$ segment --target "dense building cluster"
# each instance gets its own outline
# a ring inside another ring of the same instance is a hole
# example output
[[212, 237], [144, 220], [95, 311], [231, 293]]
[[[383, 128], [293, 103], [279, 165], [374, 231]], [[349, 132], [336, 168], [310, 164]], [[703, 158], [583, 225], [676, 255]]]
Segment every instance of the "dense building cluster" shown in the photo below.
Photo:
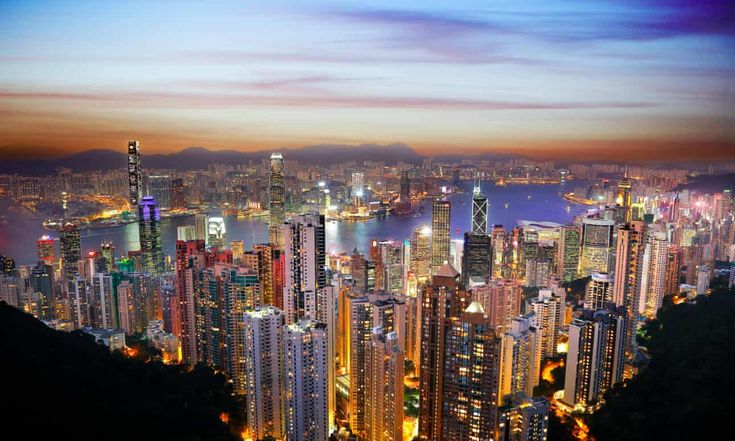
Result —
[[[550, 411], [595, 412], [608, 389], [633, 375], [643, 355], [636, 343], [636, 331], [644, 321], [655, 316], [666, 295], [683, 299], [707, 292], [718, 262], [735, 262], [735, 232], [731, 191], [708, 194], [674, 189], [684, 175], [662, 177], [643, 169], [626, 169], [615, 186], [607, 179], [570, 196], [596, 202], [567, 225], [526, 221], [518, 225], [489, 225], [489, 203], [479, 183], [491, 179], [502, 185], [518, 182], [555, 182], [575, 176], [593, 178], [622, 171], [616, 166], [573, 166], [561, 171], [544, 162], [529, 167], [515, 162], [408, 165], [356, 164], [331, 168], [302, 166], [275, 153], [263, 163], [234, 168], [214, 167], [207, 172], [142, 173], [139, 143], [130, 141], [125, 173], [77, 175], [64, 170], [65, 190], [43, 189], [35, 179], [12, 177], [14, 198], [57, 200], [86, 193], [124, 197], [139, 230], [139, 250], [117, 255], [113, 243], [103, 242], [97, 250], [82, 250], [79, 218], [66, 212], [58, 228], [59, 254], [49, 235], [37, 240], [38, 264], [18, 267], [12, 258], [0, 255], [0, 298], [61, 330], [85, 329], [112, 349], [124, 347], [124, 335], [145, 335], [150, 345], [160, 349], [166, 362], [203, 363], [225, 373], [235, 393], [244, 397], [247, 433], [252, 439], [324, 440], [330, 438], [372, 440], [546, 440]], [[374, 237], [368, 249], [333, 256], [325, 250], [328, 220], [387, 215], [409, 215], [422, 198], [431, 198], [431, 222], [404, 238]], [[246, 249], [242, 238], [229, 238], [225, 219], [195, 209], [206, 201], [231, 210], [268, 211], [268, 241]], [[471, 226], [460, 241], [452, 240], [452, 203], [446, 195], [458, 181], [473, 179]], [[551, 399], [535, 396], [544, 362], [561, 358], [567, 366], [562, 390]], [[162, 252], [161, 221], [175, 213], [189, 214], [192, 224], [179, 227], [173, 257]], [[418, 418], [406, 413], [409, 389], [418, 389]], [[587, 285], [581, 298], [570, 296], [569, 283], [581, 280]]]

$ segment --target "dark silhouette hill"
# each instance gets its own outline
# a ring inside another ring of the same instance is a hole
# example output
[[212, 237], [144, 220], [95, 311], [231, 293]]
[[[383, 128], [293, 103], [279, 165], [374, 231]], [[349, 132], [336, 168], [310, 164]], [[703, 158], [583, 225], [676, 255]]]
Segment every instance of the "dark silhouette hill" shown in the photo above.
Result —
[[147, 363], [126, 357], [94, 342], [92, 337], [78, 332], [66, 333], [53, 330], [31, 316], [0, 301], [0, 373], [0, 426], [3, 439], [51, 440], [135, 440], [160, 439], [233, 441], [237, 439], [219, 419], [220, 412], [234, 412], [236, 406], [230, 393], [230, 388], [223, 376], [215, 374], [205, 366], [188, 371], [182, 366], [168, 366], [158, 362]]

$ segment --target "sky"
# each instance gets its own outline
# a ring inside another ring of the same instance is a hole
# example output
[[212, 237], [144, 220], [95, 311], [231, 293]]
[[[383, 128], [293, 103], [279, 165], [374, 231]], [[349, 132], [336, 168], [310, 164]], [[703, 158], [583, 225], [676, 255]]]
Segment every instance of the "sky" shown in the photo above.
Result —
[[735, 158], [735, 4], [730, 0], [653, 0], [337, 1], [36, 1], [0, 1], [0, 158], [57, 156], [92, 148], [125, 149], [128, 139], [139, 139], [144, 153], [173, 152], [193, 145], [217, 149], [256, 150], [317, 144], [407, 143], [423, 154], [498, 152], [553, 158], [680, 160]]

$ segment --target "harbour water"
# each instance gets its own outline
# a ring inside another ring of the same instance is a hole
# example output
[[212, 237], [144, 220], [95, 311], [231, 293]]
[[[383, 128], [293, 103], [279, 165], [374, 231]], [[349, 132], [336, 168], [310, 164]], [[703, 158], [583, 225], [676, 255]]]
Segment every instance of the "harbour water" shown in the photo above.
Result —
[[[534, 185], [517, 185], [497, 186], [491, 182], [482, 182], [482, 190], [489, 200], [489, 223], [512, 227], [522, 220], [548, 221], [567, 224], [583, 207], [569, 204], [563, 197], [563, 193], [580, 184]], [[367, 251], [371, 239], [388, 239], [401, 240], [408, 239], [416, 228], [431, 225], [431, 202], [428, 198], [423, 203], [423, 209], [420, 215], [389, 216], [360, 222], [328, 222], [326, 229], [327, 241], [327, 251], [331, 253], [349, 252], [355, 247], [362, 252]], [[45, 233], [58, 240], [58, 232], [49, 232], [41, 228], [41, 219], [15, 218], [8, 216], [6, 223], [0, 225], [0, 253], [15, 258], [19, 265], [33, 264], [36, 260], [35, 241]], [[97, 249], [102, 241], [111, 241], [114, 245], [118, 256], [126, 254], [128, 250], [139, 250], [137, 223], [133, 223], [118, 227], [82, 230], [82, 252]], [[246, 249], [254, 243], [267, 241], [267, 217], [238, 219], [234, 216], [225, 216], [228, 242], [232, 240], [244, 240]], [[452, 238], [461, 238], [464, 232], [470, 230], [471, 214], [472, 182], [465, 182], [463, 186], [464, 192], [450, 195], [452, 206]], [[177, 227], [193, 223], [193, 218], [182, 217], [162, 220], [161, 231], [164, 254], [174, 255]]]

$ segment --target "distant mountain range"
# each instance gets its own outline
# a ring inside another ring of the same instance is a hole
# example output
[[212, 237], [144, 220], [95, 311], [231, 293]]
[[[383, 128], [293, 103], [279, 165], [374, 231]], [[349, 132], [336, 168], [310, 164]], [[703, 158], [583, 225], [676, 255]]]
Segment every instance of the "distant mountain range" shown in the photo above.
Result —
[[[377, 161], [393, 164], [399, 162], [419, 164], [425, 159], [409, 146], [401, 143], [383, 145], [373, 144], [351, 145], [329, 144], [308, 146], [301, 148], [285, 148], [252, 152], [244, 152], [232, 150], [209, 150], [203, 147], [190, 147], [176, 153], [168, 154], [141, 155], [143, 168], [187, 170], [205, 169], [212, 164], [241, 164], [250, 161], [259, 161], [269, 157], [272, 152], [281, 152], [286, 160], [295, 160], [305, 164], [318, 164], [329, 165], [353, 161], [360, 163], [364, 161]], [[127, 155], [123, 148], [119, 151], [99, 149], [72, 154], [61, 158], [22, 160], [8, 160], [0, 161], [0, 173], [15, 173], [28, 176], [39, 176], [55, 174], [58, 168], [69, 168], [76, 172], [119, 169], [125, 168]]]

